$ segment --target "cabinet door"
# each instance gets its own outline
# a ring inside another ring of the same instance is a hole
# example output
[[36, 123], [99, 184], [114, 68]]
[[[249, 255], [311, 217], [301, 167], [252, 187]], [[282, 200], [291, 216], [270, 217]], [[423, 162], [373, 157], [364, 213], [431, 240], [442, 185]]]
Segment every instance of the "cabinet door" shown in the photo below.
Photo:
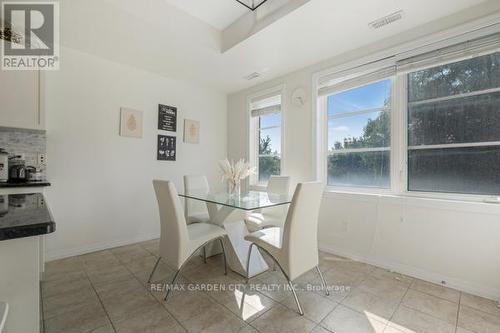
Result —
[[39, 102], [39, 71], [6, 71], [0, 70], [0, 126], [39, 129], [43, 128], [42, 118], [40, 113]]

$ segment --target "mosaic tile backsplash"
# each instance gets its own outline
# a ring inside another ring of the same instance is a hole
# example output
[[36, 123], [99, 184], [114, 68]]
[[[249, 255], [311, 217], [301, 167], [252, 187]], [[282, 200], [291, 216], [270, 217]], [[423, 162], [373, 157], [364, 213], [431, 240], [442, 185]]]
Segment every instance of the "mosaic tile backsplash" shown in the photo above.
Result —
[[0, 147], [7, 151], [11, 155], [25, 154], [26, 166], [33, 166], [41, 169], [45, 172], [46, 166], [37, 164], [38, 154], [42, 153], [46, 154], [46, 135], [45, 131], [38, 130], [20, 129], [0, 127]]

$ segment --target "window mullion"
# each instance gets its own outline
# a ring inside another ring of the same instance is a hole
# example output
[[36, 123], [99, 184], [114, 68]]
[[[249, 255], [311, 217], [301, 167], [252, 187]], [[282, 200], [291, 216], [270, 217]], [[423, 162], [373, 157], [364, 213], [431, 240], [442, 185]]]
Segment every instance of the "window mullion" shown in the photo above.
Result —
[[407, 135], [408, 103], [407, 104], [408, 96], [408, 85], [407, 75], [397, 75], [394, 94], [395, 109], [396, 119], [393, 128], [395, 131], [394, 151], [397, 156], [394, 159], [393, 168], [394, 166], [393, 175], [393, 179], [394, 184], [393, 188], [396, 193], [403, 193], [407, 191], [408, 178], [407, 165], [407, 141], [408, 133]]
[[471, 97], [488, 94], [499, 92], [500, 92], [500, 87], [496, 87], [496, 88], [487, 89], [475, 91], [467, 93], [464, 93], [452, 95], [436, 98], [411, 102], [408, 103], [409, 106], [416, 106], [424, 104], [428, 104], [448, 101], [462, 98]]
[[427, 145], [409, 146], [408, 149], [411, 150], [415, 150], [438, 149], [443, 149], [460, 148], [481, 147], [500, 146], [500, 141], [491, 141], [487, 142], [480, 142], [462, 143], [440, 144], [431, 145]]
[[391, 106], [387, 107], [375, 108], [368, 109], [365, 109], [347, 112], [340, 113], [328, 116], [328, 119], [336, 119], [350, 117], [369, 113], [382, 112], [390, 112], [391, 110]]
[[373, 152], [377, 152], [390, 151], [391, 147], [377, 147], [375, 148], [361, 148], [341, 149], [335, 150], [331, 152], [328, 153], [328, 156], [335, 155], [347, 154], [352, 153], [360, 153]]

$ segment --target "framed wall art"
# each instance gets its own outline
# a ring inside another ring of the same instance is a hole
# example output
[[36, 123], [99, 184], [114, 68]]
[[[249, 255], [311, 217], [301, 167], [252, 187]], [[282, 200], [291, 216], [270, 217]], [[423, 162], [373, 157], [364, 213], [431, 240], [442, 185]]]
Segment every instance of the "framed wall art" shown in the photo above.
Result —
[[143, 137], [143, 113], [144, 112], [128, 108], [122, 107], [120, 110], [120, 136], [128, 137], [141, 138]]
[[200, 139], [200, 122], [198, 121], [186, 119], [184, 121], [184, 142], [187, 143], [194, 144], [198, 144]]

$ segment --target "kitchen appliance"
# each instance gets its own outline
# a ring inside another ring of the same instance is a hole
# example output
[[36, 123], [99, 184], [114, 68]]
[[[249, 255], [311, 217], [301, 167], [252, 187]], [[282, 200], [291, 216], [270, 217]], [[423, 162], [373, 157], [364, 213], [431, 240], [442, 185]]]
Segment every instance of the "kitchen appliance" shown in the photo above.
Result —
[[15, 155], [17, 156], [13, 156], [9, 157], [9, 182], [27, 182], [26, 173], [25, 161], [22, 155]]
[[8, 164], [8, 153], [4, 150], [0, 148], [0, 182], [7, 182], [9, 177]]
[[9, 175], [9, 181], [12, 182], [26, 182], [26, 169], [24, 165], [15, 165], [11, 167], [10, 166]]
[[42, 169], [38, 169], [32, 166], [28, 166], [27, 168], [26, 166], [26, 177], [27, 181], [32, 182], [42, 181], [43, 179], [43, 174], [41, 170]]

